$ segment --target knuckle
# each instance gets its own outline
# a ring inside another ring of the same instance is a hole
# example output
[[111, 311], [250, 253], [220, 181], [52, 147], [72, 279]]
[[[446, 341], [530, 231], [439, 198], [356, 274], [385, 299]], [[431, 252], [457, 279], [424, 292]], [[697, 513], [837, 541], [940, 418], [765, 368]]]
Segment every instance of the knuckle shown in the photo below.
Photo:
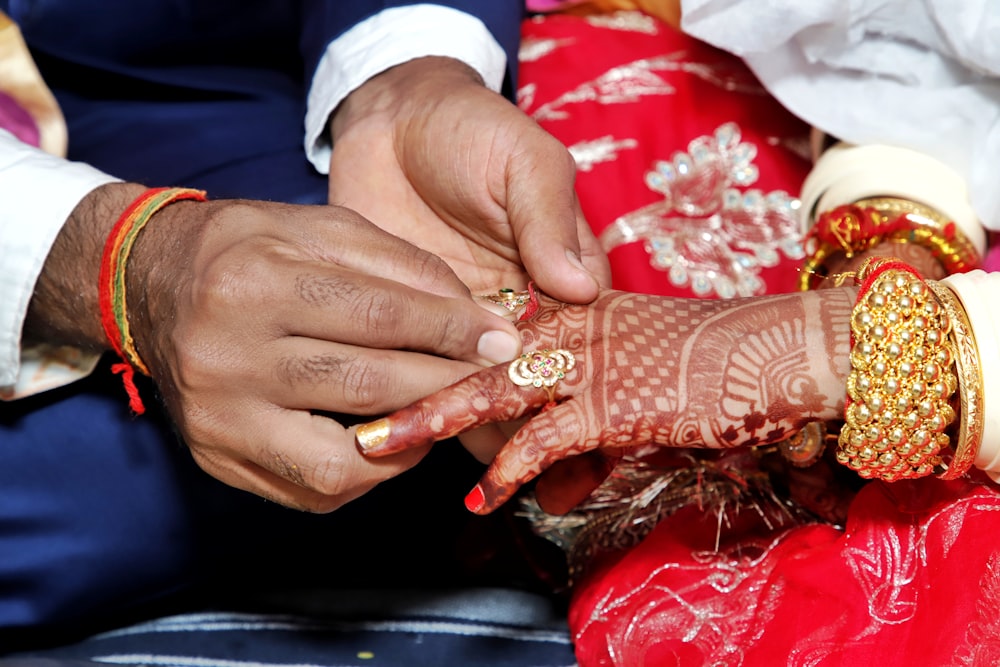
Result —
[[414, 247], [408, 250], [411, 255], [416, 266], [417, 271], [420, 278], [432, 284], [436, 284], [446, 282], [452, 279], [454, 274], [446, 262], [441, 258], [433, 254]]
[[361, 290], [357, 284], [346, 277], [338, 274], [317, 275], [313, 274], [303, 274], [296, 277], [295, 284], [296, 293], [307, 305], [326, 307], [342, 301], [349, 303], [355, 302], [359, 299]]
[[374, 329], [376, 334], [393, 333], [403, 320], [404, 314], [408, 304], [401, 296], [394, 292], [388, 291], [369, 291], [365, 297], [356, 302], [356, 307], [359, 311], [358, 315]]
[[[421, 325], [421, 330], [426, 334], [425, 343], [430, 349], [454, 356], [456, 351], [470, 348], [469, 338], [475, 332], [467, 318], [461, 317], [459, 313], [449, 310], [443, 312], [427, 313], [425, 320]], [[475, 345], [471, 343], [471, 349], [475, 349]]]
[[343, 394], [347, 410], [352, 414], [367, 415], [378, 412], [385, 401], [398, 393], [397, 383], [390, 371], [391, 367], [385, 360], [375, 359], [358, 359], [344, 367], [342, 374]]
[[317, 494], [313, 501], [313, 511], [320, 513], [328, 513], [341, 507], [351, 500], [362, 495], [375, 486], [376, 482], [359, 474], [345, 454], [334, 454], [321, 465], [313, 468], [308, 476], [309, 488]]
[[259, 303], [267, 294], [263, 287], [270, 284], [266, 263], [254, 259], [250, 253], [228, 253], [224, 252], [204, 262], [192, 280], [192, 295], [193, 307], [202, 313], [206, 309], [218, 310], [232, 308], [234, 303], [238, 308], [245, 303]]
[[322, 496], [321, 502], [328, 506], [348, 490], [348, 478], [344, 471], [344, 462], [338, 453], [334, 453], [325, 461], [321, 464], [311, 468], [307, 477], [308, 487]]
[[578, 166], [576, 161], [571, 152], [559, 141], [550, 135], [543, 140], [548, 144], [548, 152], [557, 163], [558, 168], [572, 174], [576, 174]]
[[405, 320], [407, 309], [412, 306], [408, 299], [401, 293], [391, 290], [368, 288], [355, 284], [348, 287], [348, 281], [336, 281], [344, 285], [343, 289], [337, 288], [337, 297], [345, 319], [362, 324], [368, 334], [378, 340], [385, 340], [387, 336], [391, 338], [399, 333], [400, 327]]
[[307, 357], [285, 357], [279, 360], [276, 366], [276, 374], [278, 381], [287, 386], [292, 387], [299, 386], [304, 384], [312, 386], [324, 384], [336, 379], [341, 375], [344, 364], [343, 358], [335, 355], [314, 355]]

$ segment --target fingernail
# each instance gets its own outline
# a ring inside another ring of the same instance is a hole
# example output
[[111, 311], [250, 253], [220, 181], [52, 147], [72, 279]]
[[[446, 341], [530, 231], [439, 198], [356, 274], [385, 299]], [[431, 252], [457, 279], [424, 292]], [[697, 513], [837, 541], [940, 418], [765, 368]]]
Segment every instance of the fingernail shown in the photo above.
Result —
[[576, 267], [581, 270], [588, 273], [588, 272], [579, 256], [571, 250], [567, 249], [565, 252], [568, 261]]
[[520, 353], [520, 341], [505, 331], [494, 330], [485, 332], [478, 340], [477, 351], [480, 356], [494, 364], [499, 364], [511, 361]]
[[480, 485], [476, 485], [465, 498], [464, 502], [466, 507], [470, 512], [477, 513], [481, 510], [485, 503], [485, 499], [483, 491]]
[[363, 453], [368, 451], [384, 443], [389, 437], [391, 430], [389, 421], [386, 417], [366, 424], [359, 425], [356, 430], [356, 441]]
[[569, 263], [589, 277], [597, 284], [597, 280], [591, 272], [583, 263], [580, 257], [574, 252], [567, 249], [565, 254]]

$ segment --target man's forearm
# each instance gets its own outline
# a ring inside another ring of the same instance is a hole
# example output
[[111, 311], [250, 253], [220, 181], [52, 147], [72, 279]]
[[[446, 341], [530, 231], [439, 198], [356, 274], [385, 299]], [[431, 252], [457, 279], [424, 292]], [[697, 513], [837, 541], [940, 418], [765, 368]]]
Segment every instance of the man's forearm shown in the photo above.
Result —
[[100, 319], [98, 297], [98, 278], [105, 239], [120, 214], [143, 189], [141, 185], [114, 183], [99, 187], [84, 198], [73, 211], [56, 240], [46, 260], [31, 300], [25, 325], [24, 336], [26, 342], [73, 346], [86, 350], [98, 351], [107, 347]]

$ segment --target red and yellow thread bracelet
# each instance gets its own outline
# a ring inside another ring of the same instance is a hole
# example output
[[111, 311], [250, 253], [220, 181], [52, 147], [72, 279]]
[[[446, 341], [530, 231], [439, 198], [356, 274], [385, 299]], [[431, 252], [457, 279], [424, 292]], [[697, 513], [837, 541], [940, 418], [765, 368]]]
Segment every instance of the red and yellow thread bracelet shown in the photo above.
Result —
[[915, 244], [928, 248], [948, 274], [961, 273], [980, 267], [981, 258], [976, 246], [968, 239], [957, 225], [933, 209], [915, 202], [889, 197], [876, 197], [837, 207], [820, 215], [806, 239], [808, 255], [799, 280], [799, 289], [804, 290], [815, 288], [825, 275], [824, 267], [831, 257], [843, 252], [849, 258], [869, 250], [884, 241]]
[[138, 370], [145, 375], [149, 375], [149, 370], [136, 350], [129, 326], [126, 293], [126, 266], [136, 239], [153, 215], [169, 204], [182, 200], [204, 201], [207, 195], [204, 191], [181, 188], [154, 188], [146, 191], [134, 200], [115, 223], [106, 241], [102, 257], [98, 284], [100, 315], [105, 333], [114, 351], [123, 361], [112, 366], [112, 372], [122, 374], [125, 388], [130, 400], [130, 407], [137, 414], [143, 414], [145, 409], [134, 383], [134, 370]]

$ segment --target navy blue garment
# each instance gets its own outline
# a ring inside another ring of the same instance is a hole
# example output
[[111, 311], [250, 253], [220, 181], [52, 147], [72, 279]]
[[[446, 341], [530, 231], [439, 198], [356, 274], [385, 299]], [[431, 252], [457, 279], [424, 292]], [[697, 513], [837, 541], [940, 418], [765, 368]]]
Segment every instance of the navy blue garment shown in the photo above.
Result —
[[[469, 530], [484, 536], [483, 524], [465, 512], [461, 501], [482, 468], [456, 446], [437, 448], [420, 466], [328, 516], [303, 515], [221, 484], [199, 470], [163, 415], [156, 412], [153, 386], [141, 387], [151, 414], [132, 417], [119, 381], [104, 364], [87, 380], [27, 400], [0, 404], [0, 652], [15, 628], [44, 627], [43, 633], [97, 627], [160, 605], [208, 580], [216, 589], [273, 586], [310, 581], [332, 586], [346, 580], [353, 586], [405, 585], [415, 579], [453, 585], [479, 575], [465, 571]], [[0, 0], [0, 7], [19, 23], [43, 74], [64, 109], [70, 132], [70, 155], [129, 181], [206, 188], [211, 198], [240, 197], [318, 204], [326, 201], [327, 179], [313, 172], [302, 151], [304, 100], [311, 71], [327, 43], [358, 21], [386, 7], [413, 3], [268, 0], [37, 0]], [[442, 2], [481, 17], [505, 47], [513, 64], [522, 2]]]
[[[152, 185], [179, 185], [206, 189], [214, 199], [245, 196], [289, 202], [322, 203], [326, 198], [325, 180], [308, 163], [302, 150], [306, 91], [314, 70], [328, 43], [358, 22], [386, 8], [414, 4], [406, 2], [356, 2], [344, 0], [105, 0], [98, 2], [22, 0], [0, 0], [0, 6], [18, 23], [46, 81], [53, 90], [68, 120], [70, 159], [85, 161], [120, 178]], [[507, 52], [508, 62], [514, 65], [524, 2], [493, 0], [489, 2], [455, 1], [434, 3], [458, 8], [482, 19]], [[512, 95], [512, 68], [505, 90]]]
[[90, 637], [80, 643], [23, 653], [0, 662], [0, 667], [95, 667], [100, 664], [139, 665], [282, 667], [292, 665], [343, 667], [527, 667], [574, 667], [576, 663], [563, 609], [547, 597], [507, 589], [470, 589], [459, 591], [385, 591], [371, 590], [291, 592], [281, 605], [300, 612], [215, 610], [172, 615], [132, 624]]

